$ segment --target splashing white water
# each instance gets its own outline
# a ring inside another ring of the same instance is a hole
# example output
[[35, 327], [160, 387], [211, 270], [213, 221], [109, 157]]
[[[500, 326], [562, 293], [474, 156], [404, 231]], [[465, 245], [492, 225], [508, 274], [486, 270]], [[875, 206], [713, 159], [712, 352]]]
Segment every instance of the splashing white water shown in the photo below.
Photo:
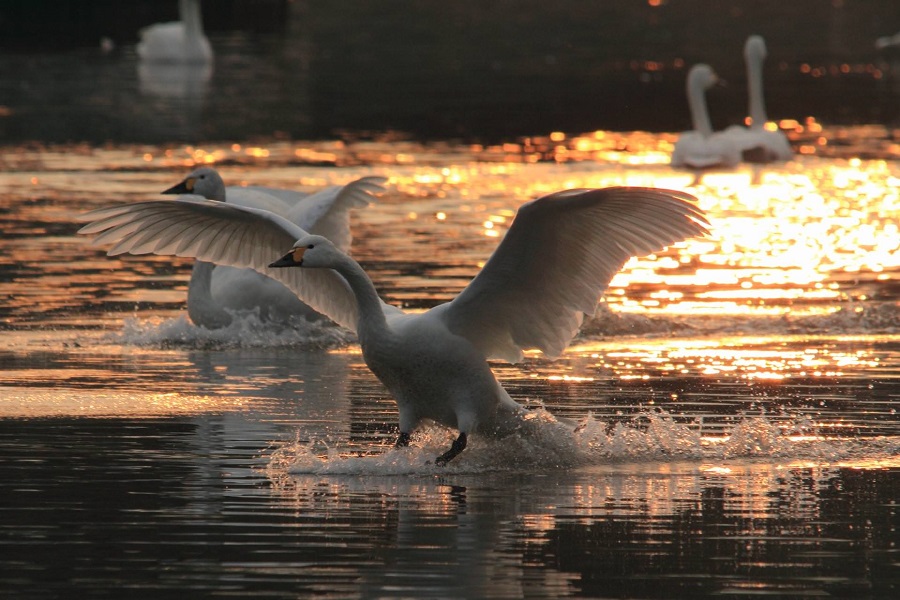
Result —
[[327, 321], [310, 322], [304, 319], [296, 319], [287, 324], [264, 321], [253, 313], [236, 315], [227, 327], [216, 329], [195, 326], [183, 315], [172, 319], [147, 321], [134, 318], [126, 319], [121, 333], [111, 334], [110, 342], [126, 345], [199, 348], [222, 347], [271, 347], [294, 346], [314, 348], [331, 348], [345, 345], [356, 338], [352, 333]]
[[675, 418], [663, 411], [647, 412], [628, 423], [609, 424], [588, 415], [574, 429], [543, 410], [536, 410], [530, 426], [500, 440], [472, 436], [465, 452], [445, 467], [434, 466], [434, 458], [447, 449], [455, 433], [438, 427], [427, 428], [415, 435], [410, 448], [383, 447], [370, 452], [352, 452], [333, 441], [295, 441], [280, 446], [270, 455], [269, 474], [364, 475], [431, 475], [442, 473], [532, 472], [633, 463], [736, 461], [767, 461], [815, 463], [822, 466], [859, 465], [900, 466], [900, 437], [849, 438], [821, 436], [805, 418], [789, 419], [784, 422], [764, 414], [745, 415], [724, 431], [718, 427], [715, 435], [704, 435], [702, 423]]

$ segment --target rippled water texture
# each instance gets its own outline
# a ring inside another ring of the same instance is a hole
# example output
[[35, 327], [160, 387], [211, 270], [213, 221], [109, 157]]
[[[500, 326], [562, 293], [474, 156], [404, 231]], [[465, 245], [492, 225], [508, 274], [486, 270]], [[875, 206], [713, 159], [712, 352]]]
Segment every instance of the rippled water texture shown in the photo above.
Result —
[[[825, 595], [894, 598], [900, 586], [897, 498], [900, 494], [900, 333], [899, 166], [887, 156], [862, 160], [831, 155], [815, 140], [839, 135], [811, 121], [791, 133], [796, 148], [810, 143], [810, 152], [782, 165], [694, 175], [665, 166], [673, 135], [595, 133], [530, 139], [500, 146], [417, 144], [401, 141], [233, 144], [192, 147], [142, 146], [15, 148], [3, 155], [0, 254], [0, 536], [7, 551], [0, 561], [0, 585], [18, 597], [164, 597], [250, 595], [261, 597], [653, 597]], [[642, 185], [690, 190], [710, 217], [712, 235], [628, 262], [569, 350], [556, 362], [532, 354], [520, 365], [494, 365], [509, 393], [534, 409], [534, 428], [502, 442], [478, 439], [446, 469], [429, 463], [454, 435], [436, 428], [418, 433], [410, 450], [393, 450], [397, 409], [363, 364], [352, 335], [323, 324], [276, 329], [247, 314], [222, 331], [193, 327], [184, 310], [189, 261], [161, 257], [111, 258], [76, 233], [76, 216], [91, 208], [151, 198], [201, 162], [216, 163], [227, 180], [312, 190], [376, 172], [389, 178], [389, 193], [353, 217], [354, 252], [387, 300], [417, 311], [453, 297], [480, 268], [524, 201], [561, 188]], [[884, 139], [864, 128], [839, 131], [853, 146], [877, 149]], [[575, 432], [556, 418], [576, 420]]]

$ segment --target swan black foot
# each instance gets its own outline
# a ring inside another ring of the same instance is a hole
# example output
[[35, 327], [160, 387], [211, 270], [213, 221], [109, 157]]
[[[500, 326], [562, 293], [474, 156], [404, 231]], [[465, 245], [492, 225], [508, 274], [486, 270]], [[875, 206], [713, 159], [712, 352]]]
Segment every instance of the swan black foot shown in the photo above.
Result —
[[394, 445], [395, 449], [396, 448], [408, 447], [410, 443], [411, 438], [410, 434], [405, 432], [401, 432], [398, 437]]
[[436, 458], [435, 463], [439, 466], [444, 466], [464, 450], [467, 444], [467, 433], [461, 432], [448, 451]]

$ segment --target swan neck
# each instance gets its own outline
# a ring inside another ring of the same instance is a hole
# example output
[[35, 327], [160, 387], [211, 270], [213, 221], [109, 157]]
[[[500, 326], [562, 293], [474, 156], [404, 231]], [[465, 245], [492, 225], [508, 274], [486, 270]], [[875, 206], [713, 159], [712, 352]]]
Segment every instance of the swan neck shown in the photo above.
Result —
[[751, 53], [747, 58], [748, 89], [749, 103], [748, 110], [752, 128], [762, 128], [765, 124], [767, 119], [763, 94], [763, 66], [761, 57]]
[[693, 129], [705, 137], [712, 136], [713, 130], [705, 100], [705, 90], [701, 83], [689, 78], [687, 92], [690, 112], [692, 119]]
[[202, 32], [202, 20], [199, 0], [179, 0], [179, 11], [180, 19], [184, 24], [187, 35], [199, 37]]
[[195, 261], [188, 287], [187, 309], [189, 317], [195, 325], [210, 328], [224, 327], [231, 323], [232, 317], [214, 301], [211, 288], [212, 274], [216, 264], [202, 261]]
[[381, 336], [381, 332], [387, 329], [387, 324], [381, 300], [372, 281], [359, 264], [349, 256], [341, 254], [340, 261], [333, 267], [348, 283], [357, 301], [358, 319], [358, 335], [362, 341], [373, 336]]

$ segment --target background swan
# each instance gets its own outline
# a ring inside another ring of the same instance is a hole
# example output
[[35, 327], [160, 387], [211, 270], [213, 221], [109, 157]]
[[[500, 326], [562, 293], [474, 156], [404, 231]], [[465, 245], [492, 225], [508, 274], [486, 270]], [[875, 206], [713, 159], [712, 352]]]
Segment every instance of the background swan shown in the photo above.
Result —
[[776, 130], [770, 131], [765, 128], [767, 121], [763, 89], [763, 64], [767, 54], [765, 42], [761, 36], [753, 35], [746, 40], [744, 48], [745, 61], [747, 70], [749, 126], [730, 126], [724, 133], [731, 138], [741, 151], [742, 157], [746, 162], [759, 163], [790, 160], [793, 156], [793, 152], [787, 139], [783, 132]]
[[[630, 257], [657, 251], [689, 236], [705, 234], [707, 222], [686, 193], [645, 188], [610, 188], [598, 190], [567, 190], [522, 205], [503, 240], [477, 276], [455, 299], [420, 314], [408, 314], [383, 302], [361, 266], [323, 237], [311, 236], [289, 220], [270, 212], [199, 199], [176, 202], [145, 202], [94, 211], [82, 217], [90, 222], [79, 233], [98, 234], [93, 244], [114, 243], [108, 253], [179, 255], [256, 269], [286, 284], [311, 306], [357, 332], [366, 363], [394, 396], [400, 413], [399, 447], [408, 444], [416, 425], [428, 419], [460, 431], [451, 449], [436, 459], [445, 464], [466, 447], [468, 433], [503, 435], [527, 422], [525, 410], [508, 395], [491, 372], [487, 359], [519, 360], [526, 349], [539, 349], [551, 357], [561, 353], [579, 328], [584, 315], [593, 313], [598, 299], [613, 276]], [[276, 262], [270, 262], [287, 248], [292, 250]]]
[[[352, 240], [349, 223], [349, 210], [366, 206], [370, 200], [384, 191], [384, 177], [365, 177], [343, 186], [331, 186], [312, 195], [278, 188], [226, 186], [218, 172], [210, 167], [201, 167], [192, 172], [180, 183], [164, 191], [163, 194], [194, 194], [212, 200], [269, 211], [287, 218], [304, 230], [318, 233], [332, 240], [342, 250], [349, 251]], [[312, 321], [320, 316], [299, 299], [296, 294], [282, 284], [254, 270], [217, 265], [203, 261], [195, 261], [188, 287], [187, 307], [189, 316], [195, 325], [211, 329], [229, 326], [235, 312], [253, 311], [263, 320], [285, 321], [298, 316]]]
[[728, 167], [737, 165], [741, 159], [740, 152], [734, 142], [721, 133], [714, 133], [707, 109], [705, 98], [705, 91], [720, 82], [712, 68], [705, 64], [697, 64], [690, 69], [686, 83], [687, 94], [692, 120], [693, 130], [681, 134], [674, 147], [671, 159], [671, 166], [701, 169], [721, 166]]
[[179, 0], [179, 21], [154, 24], [140, 30], [139, 35], [141, 39], [136, 48], [137, 53], [141, 61], [171, 63], [208, 63], [214, 58], [211, 46], [203, 31], [200, 4], [200, 0]]
[[900, 48], [900, 32], [899, 32], [892, 35], [884, 36], [877, 38], [875, 44], [876, 49], [880, 51], [888, 51]]

